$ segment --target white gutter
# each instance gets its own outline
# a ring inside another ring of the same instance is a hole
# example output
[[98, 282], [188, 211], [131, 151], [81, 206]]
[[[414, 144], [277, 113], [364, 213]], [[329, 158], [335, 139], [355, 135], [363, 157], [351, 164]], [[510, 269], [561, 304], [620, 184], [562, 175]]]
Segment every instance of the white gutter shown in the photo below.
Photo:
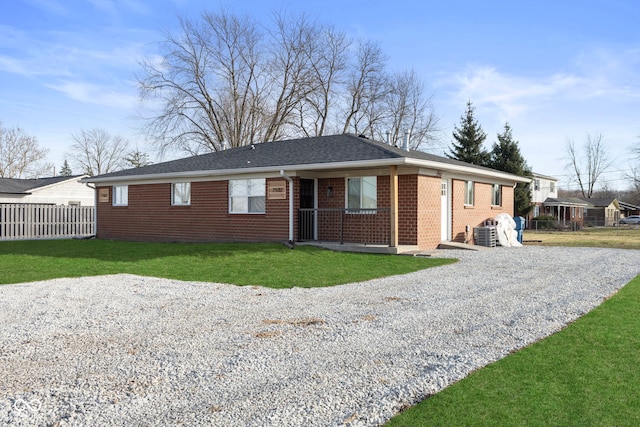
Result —
[[294, 195], [293, 182], [292, 178], [285, 174], [284, 170], [280, 170], [280, 175], [288, 181], [289, 185], [289, 242], [293, 244], [294, 222], [293, 224], [294, 214], [294, 206], [293, 199]]
[[88, 182], [84, 182], [85, 186], [94, 190], [94, 210], [93, 214], [94, 218], [94, 234], [93, 232], [94, 237], [97, 236], [97, 222], [98, 224], [97, 215], [98, 203], [99, 203], [98, 199], [98, 195], [96, 187], [92, 187]]

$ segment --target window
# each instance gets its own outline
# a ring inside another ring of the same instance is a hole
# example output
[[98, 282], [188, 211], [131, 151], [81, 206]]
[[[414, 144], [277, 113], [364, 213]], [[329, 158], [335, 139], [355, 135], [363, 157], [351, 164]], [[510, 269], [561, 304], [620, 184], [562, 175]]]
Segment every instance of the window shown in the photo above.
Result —
[[370, 209], [377, 209], [377, 177], [371, 176], [372, 177], [348, 178], [347, 181], [347, 186], [348, 190], [347, 199], [347, 209], [351, 210]]
[[261, 179], [229, 180], [229, 213], [265, 213], [265, 194], [266, 180], [263, 178]]
[[184, 183], [176, 183], [172, 184], [172, 205], [190, 205], [190, 185], [189, 181]]
[[128, 186], [124, 185], [125, 186], [113, 186], [113, 206], [128, 206]]
[[534, 191], [539, 191], [540, 189], [540, 181], [539, 179], [535, 179], [534, 182]]
[[465, 184], [465, 197], [464, 204], [469, 206], [473, 206], [474, 204], [474, 182], [472, 181], [466, 181]]
[[551, 193], [555, 193], [556, 189], [555, 191], [555, 182], [550, 182], [550, 191]]
[[495, 206], [501, 206], [502, 204], [502, 199], [501, 194], [502, 190], [502, 186], [498, 184], [494, 184], [493, 186], [492, 197], [492, 205]]

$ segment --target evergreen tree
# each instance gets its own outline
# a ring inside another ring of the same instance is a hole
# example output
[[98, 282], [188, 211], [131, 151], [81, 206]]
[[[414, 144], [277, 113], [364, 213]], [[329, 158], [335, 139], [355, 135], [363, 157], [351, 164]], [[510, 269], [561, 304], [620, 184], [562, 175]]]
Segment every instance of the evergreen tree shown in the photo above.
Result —
[[483, 144], [486, 138], [486, 134], [478, 123], [474, 116], [474, 108], [469, 100], [465, 114], [461, 117], [460, 126], [454, 128], [453, 134], [454, 140], [449, 153], [445, 153], [447, 157], [481, 166], [488, 166], [490, 161], [490, 154], [483, 148]]
[[67, 160], [65, 159], [62, 167], [59, 174], [61, 176], [70, 176], [73, 174], [71, 169], [69, 165]]
[[[511, 127], [506, 122], [503, 133], [497, 135], [498, 142], [493, 144], [492, 150], [490, 154], [490, 161], [488, 166], [494, 169], [523, 177], [531, 177], [532, 173], [530, 168], [520, 151], [519, 144], [513, 137]], [[529, 184], [518, 183], [514, 191], [514, 215], [526, 215], [531, 209], [531, 196]]]

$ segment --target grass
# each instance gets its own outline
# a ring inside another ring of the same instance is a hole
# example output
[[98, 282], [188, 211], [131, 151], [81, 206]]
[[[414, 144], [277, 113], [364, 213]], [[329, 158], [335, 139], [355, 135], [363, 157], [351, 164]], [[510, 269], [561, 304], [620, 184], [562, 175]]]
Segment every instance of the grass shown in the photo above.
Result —
[[335, 252], [307, 246], [302, 246], [292, 250], [278, 244], [237, 244], [140, 243], [99, 240], [56, 240], [52, 241], [12, 241], [0, 242], [0, 284], [16, 283], [65, 277], [75, 277], [122, 273], [126, 273], [183, 280], [230, 283], [238, 285], [257, 285], [275, 288], [308, 287], [323, 287], [406, 273], [450, 263], [455, 260], [446, 259]]
[[392, 419], [386, 427], [411, 426], [466, 426], [471, 425], [514, 426], [518, 425], [545, 426], [635, 426], [640, 424], [640, 370], [638, 366], [640, 345], [640, 275], [613, 297], [562, 331], [480, 370]]
[[532, 242], [529, 244], [552, 246], [589, 247], [604, 247], [626, 249], [640, 249], [640, 228], [633, 226], [631, 227], [600, 227], [586, 228], [580, 231], [573, 232], [567, 231], [541, 231], [525, 230], [523, 236], [524, 241], [535, 241], [539, 240], [542, 242]]

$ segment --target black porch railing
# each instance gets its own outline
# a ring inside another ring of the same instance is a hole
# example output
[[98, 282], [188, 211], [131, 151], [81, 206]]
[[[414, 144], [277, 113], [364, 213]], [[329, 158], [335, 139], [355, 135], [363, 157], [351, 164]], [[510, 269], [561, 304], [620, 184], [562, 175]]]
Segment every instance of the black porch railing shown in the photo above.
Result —
[[298, 241], [314, 241], [348, 243], [355, 243], [369, 245], [390, 245], [390, 208], [364, 209], [336, 209], [330, 208], [312, 209], [301, 208], [299, 212], [298, 223]]

